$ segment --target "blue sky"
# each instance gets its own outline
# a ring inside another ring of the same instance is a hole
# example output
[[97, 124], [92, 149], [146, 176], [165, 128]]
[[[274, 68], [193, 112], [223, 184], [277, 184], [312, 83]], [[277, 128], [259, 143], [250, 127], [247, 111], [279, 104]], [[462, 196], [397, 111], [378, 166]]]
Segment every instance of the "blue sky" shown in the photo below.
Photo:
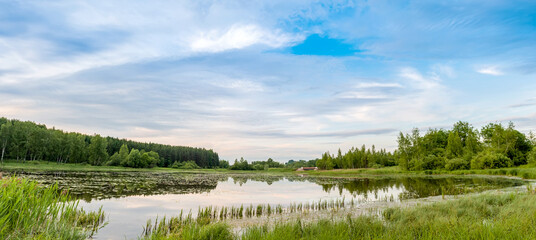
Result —
[[536, 130], [536, 2], [532, 1], [247, 1], [0, 1], [0, 115], [23, 120], [30, 120], [70, 131], [93, 133], [168, 144], [212, 148], [223, 158], [232, 160], [242, 156], [250, 160], [263, 160], [271, 157], [280, 161], [317, 158], [325, 151], [345, 150], [363, 144], [395, 150], [398, 131], [408, 132], [413, 128], [447, 128], [460, 119], [479, 127], [489, 122], [514, 122], [520, 131]]

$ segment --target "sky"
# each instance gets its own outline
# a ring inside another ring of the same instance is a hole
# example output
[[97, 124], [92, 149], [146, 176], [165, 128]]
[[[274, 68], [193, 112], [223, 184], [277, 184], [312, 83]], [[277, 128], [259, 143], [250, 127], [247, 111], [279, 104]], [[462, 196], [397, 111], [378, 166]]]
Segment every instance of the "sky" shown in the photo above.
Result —
[[507, 123], [512, 120], [518, 130], [526, 133], [536, 129], [536, 1], [473, 1], [324, 1], [280, 0], [112, 1], [102, 0], [80, 1], [26, 1], [0, 0], [0, 116], [32, 121], [65, 130], [151, 142], [214, 149], [222, 159], [232, 160], [242, 157], [249, 160], [265, 160], [269, 157], [282, 162], [291, 159], [315, 159], [326, 151], [336, 152], [363, 145], [394, 150], [399, 132], [408, 132], [416, 126], [424, 132], [430, 128], [449, 128], [457, 121], [466, 121], [478, 128], [490, 122]]

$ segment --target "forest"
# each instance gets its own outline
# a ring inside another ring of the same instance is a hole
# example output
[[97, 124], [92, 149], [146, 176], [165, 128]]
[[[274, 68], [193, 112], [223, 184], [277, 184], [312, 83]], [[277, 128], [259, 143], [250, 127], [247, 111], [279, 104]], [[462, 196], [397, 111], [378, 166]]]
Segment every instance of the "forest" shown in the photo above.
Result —
[[399, 165], [404, 170], [434, 170], [439, 169], [452, 170], [475, 169], [488, 169], [510, 167], [528, 164], [536, 164], [536, 138], [532, 132], [526, 135], [515, 129], [514, 123], [509, 123], [507, 127], [499, 123], [490, 123], [478, 130], [467, 122], [458, 121], [450, 130], [440, 129], [429, 129], [423, 136], [418, 128], [414, 128], [411, 133], [400, 133], [398, 137], [398, 149], [391, 153], [384, 150], [376, 151], [373, 145], [372, 149], [366, 150], [364, 145], [361, 149], [352, 148], [345, 154], [341, 154], [340, 148], [336, 157], [328, 152], [324, 153], [321, 158], [316, 162], [316, 166], [322, 169], [371, 168]]
[[39, 160], [63, 163], [85, 163], [93, 165], [119, 165], [129, 167], [141, 168], [158, 166], [163, 167], [169, 167], [176, 162], [194, 161], [199, 167], [208, 168], [218, 167], [219, 163], [219, 155], [212, 150], [181, 146], [175, 146], [153, 143], [146, 143], [110, 137], [102, 137], [98, 135], [89, 135], [73, 132], [67, 132], [29, 121], [21, 121], [1, 117], [0, 122], [0, 138], [1, 162], [5, 159], [12, 159], [20, 161], [33, 160]]
[[430, 129], [423, 134], [417, 127], [409, 133], [400, 133], [397, 140], [399, 146], [393, 153], [384, 149], [376, 150], [374, 145], [367, 149], [365, 145], [360, 148], [353, 147], [344, 153], [339, 149], [336, 155], [326, 152], [319, 158], [313, 160], [289, 161], [284, 165], [270, 158], [265, 161], [254, 161], [250, 163], [242, 158], [231, 163], [220, 159], [217, 153], [209, 149], [139, 142], [111, 137], [102, 137], [98, 134], [90, 135], [73, 132], [67, 132], [29, 121], [23, 121], [0, 118], [0, 140], [1, 160], [10, 159], [19, 161], [40, 160], [61, 163], [84, 163], [94, 165], [122, 166], [136, 168], [169, 167], [186, 169], [219, 167], [234, 170], [265, 170], [269, 168], [298, 168], [304, 166], [316, 166], [323, 170], [361, 168], [378, 168], [398, 165], [402, 170], [434, 170], [439, 169], [452, 170], [475, 169], [488, 169], [510, 167], [531, 163], [536, 164], [536, 137], [532, 133], [524, 134], [515, 129], [513, 122], [505, 126], [500, 123], [490, 123], [478, 130], [467, 122], [458, 121], [451, 129]]
[[321, 158], [316, 161], [316, 166], [320, 169], [326, 170], [337, 169], [360, 168], [370, 168], [368, 167], [377, 168], [390, 166], [394, 166], [396, 163], [396, 156], [389, 152], [383, 149], [376, 151], [374, 144], [372, 148], [366, 149], [365, 144], [360, 148], [351, 148], [348, 152], [343, 155], [339, 148], [337, 156], [332, 155], [328, 152], [324, 153]]

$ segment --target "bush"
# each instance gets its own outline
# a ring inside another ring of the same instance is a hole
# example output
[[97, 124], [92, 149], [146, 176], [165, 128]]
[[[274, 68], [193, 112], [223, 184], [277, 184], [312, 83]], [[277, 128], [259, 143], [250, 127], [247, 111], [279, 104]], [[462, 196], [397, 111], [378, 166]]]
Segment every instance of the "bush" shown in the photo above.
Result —
[[527, 152], [527, 157], [528, 163], [532, 165], [536, 165], [536, 147], [532, 147], [534, 148], [528, 153]]
[[471, 168], [474, 169], [485, 169], [500, 168], [509, 167], [513, 166], [513, 160], [510, 159], [504, 155], [499, 153], [496, 153], [490, 150], [486, 150], [481, 152], [474, 157], [471, 162]]
[[194, 162], [196, 161], [191, 161], [181, 162], [177, 161], [173, 163], [171, 167], [173, 168], [184, 169], [200, 169], [200, 167]]
[[437, 156], [433, 155], [428, 155], [422, 160], [421, 165], [422, 163], [421, 168], [424, 170], [429, 170], [440, 169], [444, 168], [445, 164], [445, 159], [442, 157]]
[[229, 167], [230, 170], [253, 170], [253, 166], [246, 161], [248, 160], [244, 160], [242, 157], [239, 162], [236, 158], [234, 164]]
[[445, 168], [450, 171], [456, 170], [460, 170], [469, 169], [469, 162], [462, 158], [452, 158], [454, 159], [449, 159], [446, 161]]

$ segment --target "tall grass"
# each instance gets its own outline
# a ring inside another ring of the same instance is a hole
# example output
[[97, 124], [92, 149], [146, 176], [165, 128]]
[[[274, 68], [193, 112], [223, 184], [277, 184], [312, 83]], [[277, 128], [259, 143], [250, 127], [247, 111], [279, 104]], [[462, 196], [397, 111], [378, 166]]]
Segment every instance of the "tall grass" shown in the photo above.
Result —
[[390, 208], [383, 210], [381, 214], [372, 216], [348, 217], [343, 220], [324, 219], [312, 222], [306, 222], [299, 220], [290, 220], [279, 222], [275, 226], [263, 225], [243, 229], [239, 234], [233, 234], [231, 227], [222, 222], [214, 223], [199, 223], [192, 220], [179, 228], [175, 228], [166, 235], [148, 235], [147, 238], [154, 239], [195, 239], [187, 236], [195, 236], [199, 239], [238, 239], [247, 240], [268, 239], [272, 240], [315, 239], [536, 239], [536, 192], [528, 186], [528, 193], [513, 193], [487, 194], [408, 208]]
[[78, 201], [71, 201], [69, 194], [65, 191], [60, 192], [57, 185], [46, 188], [38, 186], [36, 182], [26, 180], [14, 177], [0, 179], [0, 239], [85, 239], [89, 237], [103, 225], [105, 218], [104, 214], [100, 208], [98, 212], [87, 212], [82, 209], [78, 209]]

